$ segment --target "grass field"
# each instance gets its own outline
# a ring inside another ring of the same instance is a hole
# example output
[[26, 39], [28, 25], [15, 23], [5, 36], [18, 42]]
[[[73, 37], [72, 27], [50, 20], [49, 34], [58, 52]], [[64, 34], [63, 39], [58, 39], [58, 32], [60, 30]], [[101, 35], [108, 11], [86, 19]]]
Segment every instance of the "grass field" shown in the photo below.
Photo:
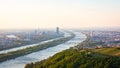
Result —
[[120, 56], [120, 48], [114, 47], [116, 48], [106, 48], [94, 49], [91, 51], [97, 52], [103, 54], [115, 56]]

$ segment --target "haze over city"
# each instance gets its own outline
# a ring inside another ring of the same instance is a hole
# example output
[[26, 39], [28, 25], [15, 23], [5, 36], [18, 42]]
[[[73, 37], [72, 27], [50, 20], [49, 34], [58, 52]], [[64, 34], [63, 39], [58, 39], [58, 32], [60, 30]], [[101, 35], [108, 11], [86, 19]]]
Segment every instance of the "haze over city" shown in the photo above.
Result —
[[44, 28], [54, 28], [57, 26], [61, 27], [62, 28], [83, 28], [90, 27], [88, 28], [95, 27], [120, 27], [120, 0], [0, 0], [0, 29], [19, 29]]
[[120, 68], [120, 0], [0, 0], [0, 68]]

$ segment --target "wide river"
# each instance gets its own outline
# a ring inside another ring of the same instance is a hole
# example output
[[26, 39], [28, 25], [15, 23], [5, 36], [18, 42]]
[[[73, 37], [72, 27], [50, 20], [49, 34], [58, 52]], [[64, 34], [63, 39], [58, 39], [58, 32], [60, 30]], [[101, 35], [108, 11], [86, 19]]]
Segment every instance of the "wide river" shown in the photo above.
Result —
[[86, 39], [86, 36], [83, 34], [79, 32], [74, 32], [75, 36], [74, 38], [62, 44], [52, 47], [42, 50], [41, 50], [37, 52], [36, 52], [23, 56], [13, 59], [0, 63], [0, 68], [24, 68], [25, 64], [38, 61], [48, 58], [51, 56], [52, 56], [57, 53], [62, 51], [63, 50], [67, 49], [71, 47], [75, 46], [80, 43]]

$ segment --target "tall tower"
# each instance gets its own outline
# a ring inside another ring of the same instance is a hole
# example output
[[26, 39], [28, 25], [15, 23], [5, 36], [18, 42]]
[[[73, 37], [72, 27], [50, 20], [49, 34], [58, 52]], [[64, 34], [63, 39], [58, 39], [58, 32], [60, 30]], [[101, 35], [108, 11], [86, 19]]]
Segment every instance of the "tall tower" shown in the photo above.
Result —
[[28, 32], [27, 35], [27, 40], [30, 41], [30, 32]]
[[91, 38], [93, 35], [93, 31], [91, 31], [90, 34]]
[[56, 33], [59, 34], [59, 27], [56, 27]]

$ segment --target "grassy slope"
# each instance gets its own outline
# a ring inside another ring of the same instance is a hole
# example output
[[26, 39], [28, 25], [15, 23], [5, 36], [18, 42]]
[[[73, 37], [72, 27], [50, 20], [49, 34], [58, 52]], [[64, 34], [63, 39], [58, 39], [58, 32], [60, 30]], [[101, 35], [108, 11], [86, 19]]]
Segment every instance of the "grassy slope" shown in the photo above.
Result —
[[98, 49], [94, 49], [91, 51], [97, 52], [103, 54], [115, 56], [120, 56], [120, 48], [102, 48]]

